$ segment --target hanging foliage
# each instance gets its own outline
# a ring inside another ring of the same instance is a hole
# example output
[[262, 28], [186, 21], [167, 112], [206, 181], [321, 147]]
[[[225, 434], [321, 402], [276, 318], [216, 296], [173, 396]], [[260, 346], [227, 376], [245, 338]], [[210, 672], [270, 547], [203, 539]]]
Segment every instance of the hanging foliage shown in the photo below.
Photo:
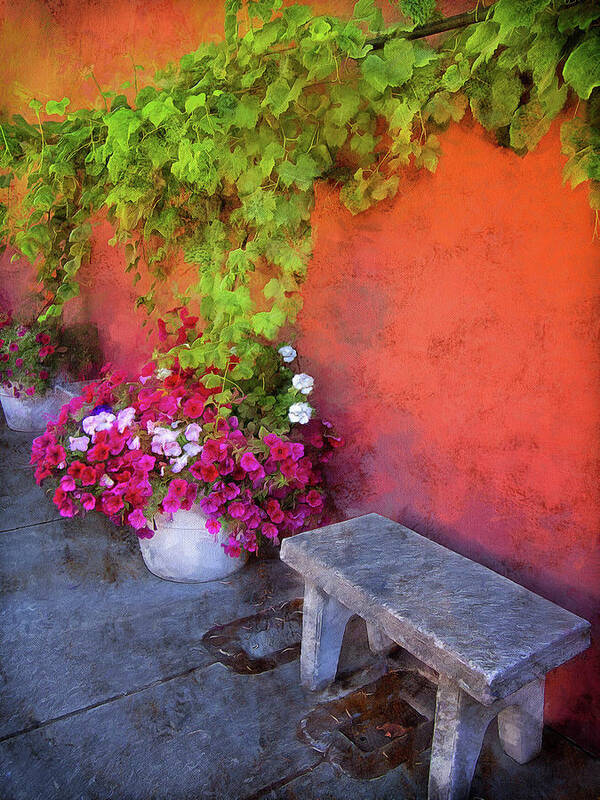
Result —
[[[434, 171], [441, 153], [438, 133], [467, 110], [504, 145], [522, 154], [535, 147], [571, 96], [580, 103], [562, 127], [563, 150], [569, 156], [564, 177], [574, 185], [591, 179], [590, 201], [597, 215], [600, 208], [600, 7], [593, 1], [564, 6], [550, 0], [499, 0], [491, 9], [472, 12], [473, 23], [446, 35], [435, 48], [424, 42], [414, 25], [440, 19], [431, 0], [401, 0], [400, 9], [412, 18], [388, 31], [373, 0], [358, 0], [351, 19], [315, 15], [304, 4], [281, 8], [281, 0], [226, 0], [225, 41], [202, 45], [129, 99], [125, 94], [103, 93], [104, 108], [71, 110], [68, 98], [47, 103], [30, 102], [34, 123], [19, 115], [1, 125], [0, 186], [6, 198], [0, 207], [4, 238], [38, 266], [40, 279], [50, 299], [42, 317], [59, 316], [64, 303], [78, 294], [77, 272], [89, 254], [93, 227], [102, 211], [114, 226], [113, 242], [125, 245], [125, 268], [138, 281], [146, 269], [151, 277], [150, 289], [137, 300], [151, 314], [158, 294], [172, 289], [167, 256], [178, 247], [197, 275], [179, 300], [200, 299], [204, 334], [176, 351], [183, 366], [229, 368], [232, 380], [249, 378], [263, 340], [273, 340], [284, 323], [294, 321], [301, 304], [299, 291], [311, 254], [311, 214], [316, 180], [338, 183], [342, 202], [355, 214], [397, 193], [399, 171], [409, 163]], [[262, 289], [266, 310], [259, 310], [250, 283], [251, 273], [267, 265], [271, 276]], [[26, 182], [26, 194], [17, 201], [15, 178]]]

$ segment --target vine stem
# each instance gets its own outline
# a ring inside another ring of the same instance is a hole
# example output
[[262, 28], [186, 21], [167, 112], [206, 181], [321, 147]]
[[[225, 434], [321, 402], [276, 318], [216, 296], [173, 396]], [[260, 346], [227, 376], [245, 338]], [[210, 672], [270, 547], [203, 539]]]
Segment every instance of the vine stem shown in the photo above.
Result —
[[93, 71], [93, 69], [90, 73], [90, 74], [101, 95], [104, 105], [105, 112], [108, 112], [108, 107], [106, 99], [98, 82]]
[[5, 146], [8, 152], [12, 159], [13, 154], [8, 144], [4, 131], [3, 127], [0, 123], [0, 131], [1, 131]]

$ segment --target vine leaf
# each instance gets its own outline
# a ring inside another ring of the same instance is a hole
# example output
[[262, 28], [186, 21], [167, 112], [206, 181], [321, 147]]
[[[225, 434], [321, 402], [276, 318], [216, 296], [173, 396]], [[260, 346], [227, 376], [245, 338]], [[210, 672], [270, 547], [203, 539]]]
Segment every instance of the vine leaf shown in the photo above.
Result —
[[564, 65], [563, 72], [563, 77], [573, 88], [582, 99], [588, 99], [593, 89], [600, 85], [600, 34], [593, 30], [580, 45], [572, 51]]
[[64, 115], [67, 107], [70, 103], [69, 98], [65, 97], [59, 102], [55, 101], [51, 101], [47, 102], [45, 107], [46, 113], [53, 115]]
[[562, 33], [573, 31], [578, 28], [584, 31], [588, 30], [593, 21], [600, 18], [600, 7], [596, 4], [589, 5], [581, 4], [561, 10], [558, 16], [558, 30]]

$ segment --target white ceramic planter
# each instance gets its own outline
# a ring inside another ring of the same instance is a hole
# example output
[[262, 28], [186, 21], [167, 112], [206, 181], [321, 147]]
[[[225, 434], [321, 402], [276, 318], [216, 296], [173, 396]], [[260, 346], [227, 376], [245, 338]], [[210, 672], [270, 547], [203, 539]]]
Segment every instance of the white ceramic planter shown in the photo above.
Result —
[[49, 419], [57, 419], [63, 404], [69, 401], [69, 398], [63, 390], [55, 387], [42, 396], [29, 397], [23, 393], [17, 398], [12, 395], [12, 390], [0, 389], [0, 400], [7, 424], [10, 429], [17, 431], [36, 432], [44, 430]]
[[241, 569], [247, 561], [246, 553], [238, 558], [228, 556], [221, 545], [229, 537], [225, 534], [213, 535], [206, 530], [205, 525], [207, 517], [197, 505], [189, 511], [180, 510], [173, 515], [158, 515], [155, 519], [157, 530], [152, 539], [139, 539], [141, 552], [145, 565], [154, 575], [167, 580], [190, 583], [203, 582], [221, 579]]

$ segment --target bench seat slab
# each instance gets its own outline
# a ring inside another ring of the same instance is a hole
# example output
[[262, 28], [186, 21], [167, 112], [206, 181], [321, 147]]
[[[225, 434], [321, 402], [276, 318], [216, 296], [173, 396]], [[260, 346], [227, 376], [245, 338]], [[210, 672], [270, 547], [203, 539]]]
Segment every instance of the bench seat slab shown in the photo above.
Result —
[[[399, 644], [439, 673], [447, 675], [481, 703], [488, 705], [510, 694], [575, 656], [589, 646], [590, 626], [587, 621], [494, 572], [384, 517], [371, 514], [283, 540], [280, 558], [301, 573], [307, 581], [348, 610], [363, 617], [372, 632], [371, 644], [374, 648], [383, 647], [387, 638]], [[307, 643], [307, 653], [313, 645]]]

